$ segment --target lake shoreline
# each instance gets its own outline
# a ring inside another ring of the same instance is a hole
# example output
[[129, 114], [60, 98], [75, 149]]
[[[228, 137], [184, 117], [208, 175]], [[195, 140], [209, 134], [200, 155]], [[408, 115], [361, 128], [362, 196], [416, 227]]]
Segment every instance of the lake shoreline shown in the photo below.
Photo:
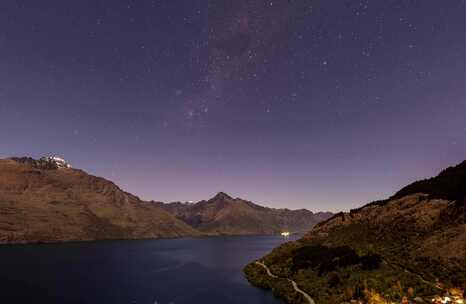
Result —
[[[153, 241], [162, 240], [168, 240], [191, 239], [203, 239], [210, 238], [233, 237], [274, 237], [274, 236], [284, 238], [279, 234], [216, 234], [208, 234], [210, 235], [190, 236], [170, 237], [148, 238], [126, 238], [104, 239], [74, 240], [52, 241], [43, 241], [21, 242], [0, 242], [0, 248], [5, 247], [13, 246], [36, 245], [66, 244], [83, 243], [98, 243], [105, 242], [128, 241], [142, 241], [155, 240]], [[295, 236], [302, 236], [304, 233], [296, 233]]]

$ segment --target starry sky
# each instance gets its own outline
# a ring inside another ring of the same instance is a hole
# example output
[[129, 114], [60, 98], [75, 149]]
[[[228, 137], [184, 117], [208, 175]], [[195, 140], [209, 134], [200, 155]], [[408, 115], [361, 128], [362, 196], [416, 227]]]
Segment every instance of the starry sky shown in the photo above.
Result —
[[199, 201], [222, 191], [272, 207], [305, 208], [313, 210], [347, 210], [373, 200], [387, 197], [409, 182], [436, 174], [441, 169], [466, 159], [466, 1], [424, 1], [260, 0], [115, 0], [43, 1], [3, 0], [0, 5], [0, 157], [60, 154], [74, 166], [114, 181], [124, 189], [146, 199], [165, 201]]

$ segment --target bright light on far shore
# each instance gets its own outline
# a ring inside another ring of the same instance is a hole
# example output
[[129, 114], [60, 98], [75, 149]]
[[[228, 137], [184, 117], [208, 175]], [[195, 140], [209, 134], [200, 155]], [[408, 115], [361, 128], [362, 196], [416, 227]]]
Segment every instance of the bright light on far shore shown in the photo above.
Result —
[[285, 237], [288, 237], [290, 234], [290, 232], [286, 231], [284, 232], [282, 232], [281, 235]]

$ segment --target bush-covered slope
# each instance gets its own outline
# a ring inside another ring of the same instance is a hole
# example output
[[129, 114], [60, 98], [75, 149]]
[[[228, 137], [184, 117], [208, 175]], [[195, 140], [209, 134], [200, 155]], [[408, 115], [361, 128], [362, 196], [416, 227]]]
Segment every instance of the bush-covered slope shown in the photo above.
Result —
[[[278, 276], [292, 278], [319, 303], [336, 303], [357, 299], [368, 302], [387, 301], [400, 302], [404, 296], [411, 300], [423, 298], [430, 301], [430, 296], [450, 287], [466, 288], [466, 187], [465, 162], [457, 166], [446, 169], [436, 177], [414, 183], [404, 188], [387, 200], [369, 204], [348, 213], [340, 213], [316, 226], [300, 240], [282, 245], [262, 259]], [[262, 279], [249, 275], [256, 266], [250, 263], [247, 274], [248, 278], [253, 284]]]
[[466, 161], [464, 161], [456, 166], [450, 167], [442, 171], [438, 176], [415, 182], [405, 187], [396, 193], [391, 199], [397, 199], [411, 194], [420, 193], [428, 194], [432, 198], [436, 198], [462, 202], [466, 196]]

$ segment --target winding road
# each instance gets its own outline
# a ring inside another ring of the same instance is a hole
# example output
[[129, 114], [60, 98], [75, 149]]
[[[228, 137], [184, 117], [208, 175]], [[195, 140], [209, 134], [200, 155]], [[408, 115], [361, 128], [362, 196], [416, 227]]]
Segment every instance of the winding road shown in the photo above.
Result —
[[273, 278], [279, 279], [279, 278], [283, 279], [287, 279], [292, 285], [295, 291], [303, 295], [306, 300], [307, 300], [309, 304], [315, 304], [315, 301], [305, 292], [299, 288], [296, 282], [290, 279], [286, 278], [282, 278], [277, 276], [273, 274], [267, 266], [263, 263], [259, 261], [254, 262], [258, 265], [259, 265], [265, 269], [268, 275], [269, 276]]

